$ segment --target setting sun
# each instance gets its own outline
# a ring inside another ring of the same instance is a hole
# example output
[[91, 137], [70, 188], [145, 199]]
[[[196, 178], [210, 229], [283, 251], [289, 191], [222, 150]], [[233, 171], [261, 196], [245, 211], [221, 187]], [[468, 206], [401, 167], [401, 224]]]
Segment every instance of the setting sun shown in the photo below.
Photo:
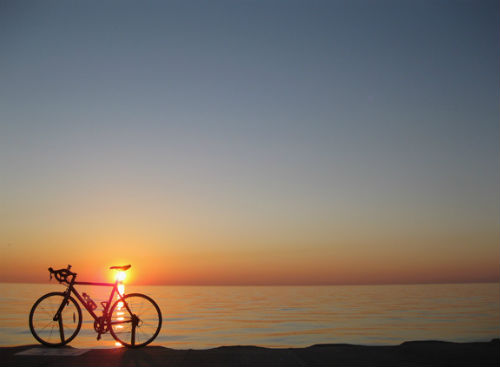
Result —
[[116, 280], [120, 282], [123, 282], [124, 281], [126, 277], [126, 273], [123, 271], [121, 271], [116, 274]]

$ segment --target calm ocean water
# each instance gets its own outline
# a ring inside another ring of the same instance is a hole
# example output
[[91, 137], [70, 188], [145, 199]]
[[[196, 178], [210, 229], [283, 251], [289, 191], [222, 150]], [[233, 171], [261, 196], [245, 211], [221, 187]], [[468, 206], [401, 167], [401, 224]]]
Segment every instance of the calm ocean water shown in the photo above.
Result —
[[[272, 347], [305, 346], [321, 343], [394, 344], [409, 340], [484, 341], [500, 337], [500, 288], [497, 284], [406, 285], [360, 286], [241, 286], [237, 287], [215, 286], [126, 286], [126, 293], [139, 292], [152, 296], [157, 302], [162, 310], [164, 321], [161, 332], [154, 344], [175, 348], [205, 348], [223, 345], [255, 345]], [[38, 297], [50, 291], [62, 290], [62, 285], [54, 284], [0, 284], [0, 346], [37, 343], [29, 332], [28, 317], [31, 306]], [[114, 341], [108, 333], [97, 342], [91, 317], [84, 311], [84, 324], [80, 333], [70, 345], [77, 347], [114, 347]], [[106, 288], [94, 287], [80, 287], [79, 291], [87, 291], [95, 301], [104, 300]]]

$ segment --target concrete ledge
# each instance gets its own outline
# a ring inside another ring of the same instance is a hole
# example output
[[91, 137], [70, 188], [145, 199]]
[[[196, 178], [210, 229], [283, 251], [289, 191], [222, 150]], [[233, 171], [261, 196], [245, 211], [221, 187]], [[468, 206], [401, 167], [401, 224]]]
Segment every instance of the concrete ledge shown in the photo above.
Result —
[[[437, 341], [419, 341], [407, 342], [394, 346], [367, 346], [343, 344], [326, 344], [316, 345], [305, 348], [266, 348], [251, 346], [226, 346], [203, 350], [179, 350], [156, 346], [137, 349], [116, 348], [112, 349], [91, 349], [82, 354], [67, 353], [71, 355], [25, 355], [18, 353], [41, 346], [34, 345], [0, 348], [0, 366], [7, 366], [112, 366], [181, 366], [185, 367], [194, 366], [335, 366], [483, 366], [500, 366], [500, 343], [497, 338], [490, 342], [468, 343], [456, 343]], [[64, 347], [60, 350], [72, 350], [72, 347]]]

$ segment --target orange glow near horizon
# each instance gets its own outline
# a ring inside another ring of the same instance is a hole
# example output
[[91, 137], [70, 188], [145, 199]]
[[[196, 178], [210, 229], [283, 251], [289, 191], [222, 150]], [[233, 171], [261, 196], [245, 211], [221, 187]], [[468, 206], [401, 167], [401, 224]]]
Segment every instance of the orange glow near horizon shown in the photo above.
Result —
[[[386, 257], [368, 253], [364, 256], [355, 254], [348, 256], [344, 253], [333, 254], [325, 250], [321, 259], [314, 253], [305, 253], [298, 257], [285, 253], [280, 255], [269, 251], [263, 251], [260, 257], [248, 253], [240, 255], [230, 254], [223, 256], [219, 253], [215, 253], [211, 256], [205, 253], [201, 256], [177, 256], [170, 259], [169, 263], [156, 266], [151, 262], [142, 262], [136, 261], [133, 265], [138, 276], [132, 284], [181, 285], [266, 285], [351, 284], [449, 283], [464, 282], [498, 282], [500, 274], [496, 251], [492, 251], [495, 256], [487, 256], [471, 253], [463, 258], [450, 252], [446, 257], [410, 256], [395, 252]], [[47, 267], [64, 268], [64, 261], [36, 260], [27, 266], [23, 261], [15, 261], [7, 262], [2, 259], [0, 269], [0, 282], [48, 282]], [[78, 281], [106, 281], [111, 272], [107, 271], [108, 264], [98, 265], [82, 261], [72, 263], [72, 270], [78, 273]], [[118, 284], [119, 292], [124, 293], [124, 284]]]
[[[466, 244], [475, 238], [453, 236], [447, 242], [407, 240], [403, 247], [395, 240], [382, 242], [381, 238], [372, 240], [371, 245], [346, 240], [346, 244], [321, 244], [307, 246], [299, 242], [288, 246], [277, 244], [252, 248], [248, 246], [232, 247], [221, 244], [203, 248], [188, 244], [182, 249], [172, 246], [166, 249], [154, 244], [140, 246], [140, 242], [125, 246], [119, 253], [142, 247], [142, 251], [133, 257], [116, 257], [117, 247], [101, 245], [103, 258], [96, 260], [94, 253], [81, 245], [75, 252], [62, 246], [59, 251], [49, 245], [47, 247], [28, 249], [14, 247], [0, 258], [0, 282], [48, 282], [47, 267], [65, 268], [70, 262], [80, 281], [97, 281], [108, 282], [124, 276], [117, 272], [108, 270], [111, 265], [132, 263], [132, 269], [127, 270], [125, 278], [128, 284], [137, 285], [296, 285], [333, 284], [392, 284], [425, 283], [492, 282], [499, 282], [500, 271], [497, 261], [500, 252], [494, 237], [478, 238], [487, 250], [477, 252]], [[26, 252], [33, 254], [27, 262]], [[453, 251], [448, 243], [457, 245]]]

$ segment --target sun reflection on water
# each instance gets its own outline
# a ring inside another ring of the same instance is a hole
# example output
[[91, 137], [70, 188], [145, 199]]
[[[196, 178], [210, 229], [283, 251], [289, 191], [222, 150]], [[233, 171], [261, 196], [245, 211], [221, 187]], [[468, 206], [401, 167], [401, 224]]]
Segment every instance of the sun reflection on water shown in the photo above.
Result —
[[[117, 286], [118, 292], [119, 294], [116, 296], [117, 300], [120, 300], [120, 295], [124, 296], [125, 288], [123, 283], [126, 277], [126, 273], [123, 271], [121, 271], [116, 274], [116, 280], [119, 282]], [[122, 301], [119, 301], [117, 305], [117, 315], [121, 316], [116, 318], [119, 321], [124, 321], [124, 316], [123, 318], [124, 312], [120, 310], [122, 309], [124, 305]], [[123, 347], [123, 346], [120, 342], [116, 341], [115, 344], [116, 347]], [[123, 329], [123, 325], [116, 325], [117, 329]]]

